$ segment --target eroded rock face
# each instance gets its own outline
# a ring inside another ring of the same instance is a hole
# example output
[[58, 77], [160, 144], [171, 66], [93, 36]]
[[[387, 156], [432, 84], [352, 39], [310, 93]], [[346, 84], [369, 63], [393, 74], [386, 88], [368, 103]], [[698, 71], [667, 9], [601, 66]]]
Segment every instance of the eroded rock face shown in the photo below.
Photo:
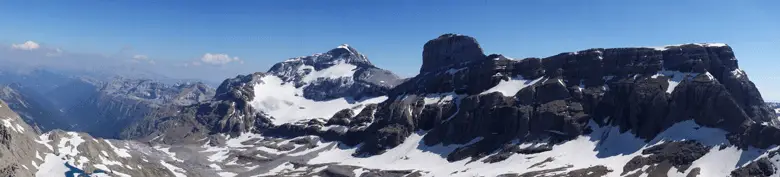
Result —
[[[760, 137], [775, 137], [773, 117], [759, 95], [750, 91], [756, 89], [739, 68], [730, 47], [716, 44], [689, 44], [660, 48], [632, 48], [592, 49], [570, 53], [565, 53], [542, 59], [531, 58], [520, 60], [511, 60], [499, 55], [491, 55], [483, 59], [478, 55], [456, 55], [463, 58], [449, 60], [424, 58], [422, 73], [391, 90], [388, 101], [379, 105], [375, 116], [376, 122], [361, 133], [365, 143], [359, 153], [380, 153], [403, 142], [404, 138], [419, 130], [430, 130], [426, 136], [426, 144], [464, 144], [482, 136], [482, 143], [472, 144], [480, 147], [458, 153], [456, 159], [469, 156], [478, 157], [483, 153], [495, 150], [512, 139], [550, 136], [563, 140], [590, 133], [587, 127], [589, 120], [604, 125], [613, 125], [636, 134], [640, 138], [651, 139], [659, 133], [677, 122], [692, 120], [701, 125], [719, 128], [735, 134], [743, 134], [743, 144], [764, 147], [776, 141]], [[441, 51], [456, 52], [431, 47], [435, 44], [466, 40], [463, 36], [445, 35], [426, 44], [423, 56], [437, 56], [448, 57]], [[503, 82], [513, 81], [529, 84], [523, 88], [506, 94], [484, 92]], [[455, 95], [457, 101], [428, 104], [421, 97], [440, 97], [447, 93]], [[447, 69], [431, 69], [435, 62]], [[765, 129], [757, 128], [762, 123], [768, 123]], [[732, 83], [740, 86], [729, 86], [723, 83]]]
[[43, 161], [35, 158], [35, 153], [45, 150], [35, 142], [37, 135], [34, 129], [23, 121], [20, 116], [12, 111], [5, 102], [0, 101], [0, 176], [20, 176], [27, 177], [34, 176], [35, 172], [28, 169], [32, 168], [31, 162], [40, 163]]
[[[420, 74], [378, 94], [387, 94], [388, 99], [382, 103], [369, 105], [357, 113], [348, 108], [328, 117], [318, 117], [281, 125], [270, 125], [264, 115], [245, 104], [253, 98], [252, 85], [263, 73], [227, 80], [218, 90], [215, 100], [179, 110], [181, 115], [171, 114], [158, 122], [147, 124], [150, 130], [163, 128], [180, 133], [167, 139], [178, 137], [202, 138], [191, 134], [224, 133], [234, 135], [250, 131], [263, 133], [264, 136], [285, 137], [316, 135], [327, 141], [339, 141], [348, 146], [361, 145], [354, 155], [376, 155], [401, 145], [411, 134], [424, 135], [422, 145], [461, 145], [450, 152], [441, 155], [450, 161], [486, 159], [488, 163], [500, 162], [513, 154], [531, 154], [549, 151], [553, 145], [584, 135], [589, 135], [593, 126], [618, 126], [621, 133], [630, 133], [649, 141], [674, 124], [691, 120], [699, 125], [727, 130], [730, 142], [743, 148], [749, 146], [764, 148], [780, 144], [780, 134], [775, 119], [744, 72], [739, 69], [730, 46], [715, 44], [691, 44], [658, 48], [632, 48], [592, 49], [561, 54], [541, 59], [535, 58], [515, 60], [499, 55], [484, 56], [473, 38], [457, 35], [444, 35], [427, 43], [423, 55], [423, 66]], [[313, 72], [335, 65], [334, 61], [356, 65], [366, 65], [349, 47], [335, 51], [341, 53], [322, 58], [316, 55], [307, 59], [295, 59], [278, 64], [272, 69], [285, 80], [305, 87], [303, 96], [317, 100], [325, 97], [307, 95], [341, 95], [335, 92], [317, 92], [315, 90], [339, 88], [349, 90], [345, 85], [355, 82], [348, 77], [320, 79], [315, 82], [303, 82], [304, 78]], [[711, 148], [689, 140], [658, 145], [643, 152], [647, 157], [638, 158], [624, 168], [624, 172], [634, 171], [644, 165], [653, 165], [647, 174], [662, 174], [672, 168], [685, 169], [687, 165], [703, 156]], [[592, 174], [607, 174], [611, 169], [596, 167], [578, 170], [563, 167], [515, 175], [528, 176], [566, 172], [570, 175], [588, 176]], [[736, 174], [770, 174], [759, 161]], [[548, 140], [548, 145], [530, 148], [512, 148], [531, 140]], [[331, 60], [336, 56], [346, 60]], [[341, 174], [335, 168], [331, 174]], [[317, 88], [323, 84], [332, 86]]]
[[780, 152], [776, 151], [768, 152], [767, 157], [762, 157], [746, 165], [731, 172], [731, 176], [769, 176], [776, 175], [777, 170], [774, 166], [770, 159], [775, 158]]
[[640, 169], [646, 166], [649, 166], [646, 171], [636, 171], [637, 174], [647, 173], [648, 174], [665, 174], [670, 171], [671, 167], [675, 167], [680, 172], [686, 171], [693, 162], [703, 156], [710, 151], [710, 147], [705, 146], [697, 142], [691, 141], [682, 141], [680, 142], [671, 142], [657, 145], [647, 149], [642, 152], [643, 156], [638, 156], [630, 160], [623, 168], [623, 175], [631, 175], [630, 172]]
[[423, 60], [422, 66], [419, 73], [431, 72], [444, 69], [445, 70], [450, 68], [454, 64], [485, 59], [485, 55], [477, 42], [474, 38], [468, 36], [455, 34], [445, 34], [437, 38], [429, 41], [424, 45]]

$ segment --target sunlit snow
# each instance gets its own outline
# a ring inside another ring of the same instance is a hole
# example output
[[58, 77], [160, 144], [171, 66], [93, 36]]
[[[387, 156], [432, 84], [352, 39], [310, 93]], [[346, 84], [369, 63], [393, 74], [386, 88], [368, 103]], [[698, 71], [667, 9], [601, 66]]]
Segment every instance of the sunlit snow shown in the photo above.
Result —
[[160, 160], [160, 164], [166, 168], [171, 172], [173, 173], [175, 177], [186, 177], [186, 175], [181, 172], [185, 172], [184, 170], [180, 168], [165, 162], [165, 161]]
[[[481, 158], [468, 164], [468, 159], [455, 162], [448, 162], [445, 157], [456, 148], [464, 145], [436, 146], [425, 146], [422, 141], [423, 133], [417, 133], [409, 136], [402, 144], [379, 155], [364, 157], [355, 157], [351, 155], [356, 151], [356, 147], [335, 147], [327, 149], [308, 162], [312, 164], [329, 163], [335, 163], [358, 166], [366, 168], [389, 170], [421, 170], [427, 172], [424, 176], [494, 176], [509, 173], [520, 173], [564, 167], [569, 167], [567, 171], [591, 167], [595, 164], [604, 165], [614, 171], [607, 176], [619, 176], [623, 171], [623, 166], [633, 158], [640, 155], [644, 149], [669, 141], [695, 140], [709, 146], [714, 146], [727, 143], [725, 131], [714, 128], [701, 127], [692, 121], [685, 121], [676, 124], [660, 134], [648, 143], [629, 132], [621, 133], [617, 127], [597, 127], [594, 122], [589, 125], [595, 130], [589, 135], [579, 137], [561, 144], [554, 145], [552, 151], [526, 155], [516, 154], [503, 161], [490, 164], [483, 163]], [[736, 163], [732, 156], [725, 156], [714, 153], [712, 158], [723, 158], [733, 165], [728, 170], [733, 170]], [[703, 171], [713, 168], [720, 168], [720, 165], [709, 165], [702, 162], [693, 164], [704, 167]], [[551, 157], [553, 161], [531, 168], [532, 165], [543, 161]], [[525, 147], [538, 145], [537, 142], [530, 142], [519, 145]], [[719, 150], [738, 156], [742, 152], [726, 152], [730, 149]], [[706, 174], [719, 174], [714, 170]], [[278, 167], [280, 171], [286, 167]], [[476, 139], [472, 143], [480, 140]]]
[[307, 75], [303, 78], [303, 82], [309, 83], [310, 82], [316, 80], [320, 78], [327, 78], [334, 79], [344, 77], [351, 77], [353, 76], [355, 71], [354, 70], [358, 67], [356, 66], [351, 64], [343, 63], [339, 63], [337, 64], [329, 67], [318, 71], [313, 71]]
[[[273, 123], [277, 125], [288, 123], [292, 123], [302, 119], [321, 118], [329, 118], [338, 111], [348, 108], [355, 107], [359, 105], [373, 103], [380, 103], [388, 98], [385, 96], [377, 97], [364, 100], [356, 100], [349, 98], [341, 98], [325, 101], [316, 101], [304, 98], [302, 89], [294, 87], [293, 84], [284, 82], [276, 76], [269, 75], [262, 78], [262, 83], [255, 84], [254, 88], [255, 98], [249, 103], [255, 108], [273, 117]], [[355, 110], [356, 113], [361, 110]]]
[[3, 120], [2, 118], [3, 126], [4, 126], [16, 132], [22, 133], [26, 130], [21, 126], [19, 124], [13, 123], [11, 118], [4, 118]]
[[526, 87], [534, 84], [542, 79], [543, 77], [538, 78], [534, 80], [529, 80], [525, 79], [520, 76], [515, 77], [511, 78], [508, 80], [502, 80], [495, 86], [481, 93], [482, 94], [486, 94], [495, 92], [499, 92], [503, 94], [505, 96], [513, 96], [522, 89]]
[[122, 157], [127, 158], [131, 157], [128, 150], [123, 148], [118, 148], [111, 143], [110, 141], [106, 140], [104, 140], [114, 151], [118, 156]]

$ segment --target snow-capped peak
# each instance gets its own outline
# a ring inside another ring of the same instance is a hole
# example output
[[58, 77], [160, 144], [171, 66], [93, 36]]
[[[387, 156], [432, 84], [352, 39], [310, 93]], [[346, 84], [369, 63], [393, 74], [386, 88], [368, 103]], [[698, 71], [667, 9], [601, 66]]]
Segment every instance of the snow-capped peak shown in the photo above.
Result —
[[337, 47], [338, 48], [350, 49], [349, 48], [349, 44], [342, 44]]
[[[307, 82], [321, 78], [352, 77], [357, 69], [374, 67], [367, 58], [351, 46], [347, 44], [343, 44], [324, 53], [315, 54], [310, 56], [299, 57], [291, 59], [275, 64], [267, 73], [277, 75], [285, 81], [290, 81], [299, 85], [304, 84], [299, 82]], [[328, 74], [337, 74], [332, 76]]]

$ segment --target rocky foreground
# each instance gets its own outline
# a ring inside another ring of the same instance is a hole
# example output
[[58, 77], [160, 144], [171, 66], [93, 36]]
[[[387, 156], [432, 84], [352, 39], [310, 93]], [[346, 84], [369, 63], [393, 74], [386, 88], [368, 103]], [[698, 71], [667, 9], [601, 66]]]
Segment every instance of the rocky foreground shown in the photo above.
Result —
[[37, 134], [9, 109], [2, 108], [6, 122], [0, 131], [0, 176], [56, 176], [71, 173], [116, 176], [700, 176], [776, 176], [780, 158], [777, 146], [780, 142], [779, 122], [775, 111], [766, 104], [745, 71], [741, 70], [732, 48], [724, 44], [688, 44], [658, 47], [594, 49], [565, 53], [545, 58], [512, 59], [498, 54], [485, 55], [475, 39], [464, 35], [446, 34], [426, 43], [422, 54], [423, 64], [417, 76], [405, 80], [377, 67], [351, 46], [345, 45], [321, 54], [290, 59], [275, 65], [267, 72], [260, 72], [228, 79], [220, 85], [212, 99], [186, 104], [162, 106], [121, 131], [121, 137], [133, 140], [105, 140], [84, 134], [60, 131]]

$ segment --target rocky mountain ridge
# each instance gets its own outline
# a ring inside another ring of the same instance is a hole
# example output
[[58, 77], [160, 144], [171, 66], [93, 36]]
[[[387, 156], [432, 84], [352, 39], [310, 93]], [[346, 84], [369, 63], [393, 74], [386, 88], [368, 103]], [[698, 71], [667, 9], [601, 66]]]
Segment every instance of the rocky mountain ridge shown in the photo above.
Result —
[[63, 115], [56, 107], [41, 95], [38, 94], [32, 90], [19, 84], [13, 84], [9, 85], [4, 85], [0, 86], [0, 100], [4, 100], [12, 110], [19, 114], [24, 121], [34, 129], [39, 132], [47, 131], [55, 129], [64, 129], [68, 128], [69, 123], [62, 119]]
[[[136, 141], [123, 141], [119, 149], [127, 149], [131, 165], [138, 161], [138, 167], [123, 165], [99, 166], [122, 157], [95, 151], [81, 151], [59, 162], [74, 164], [84, 171], [99, 169], [136, 176], [454, 176], [776, 176], [780, 158], [777, 154], [780, 141], [777, 118], [744, 71], [740, 70], [733, 50], [726, 44], [691, 44], [657, 47], [590, 49], [542, 58], [511, 59], [498, 54], [485, 55], [474, 37], [455, 34], [445, 34], [423, 45], [421, 73], [415, 77], [392, 82], [383, 79], [393, 74], [374, 74], [383, 71], [372, 65], [367, 58], [348, 45], [343, 45], [326, 53], [291, 59], [275, 65], [266, 73], [259, 72], [227, 79], [216, 89], [214, 97], [191, 105], [175, 105], [159, 107], [122, 132], [122, 137]], [[113, 148], [72, 142], [73, 147]], [[145, 96], [153, 95], [142, 91], [116, 93]], [[13, 131], [21, 121], [14, 121], [3, 128]], [[30, 174], [10, 166], [12, 173], [24, 176]], [[32, 160], [31, 155], [19, 154], [15, 159]], [[67, 147], [61, 140], [51, 140]], [[157, 170], [134, 170], [149, 167]]]

